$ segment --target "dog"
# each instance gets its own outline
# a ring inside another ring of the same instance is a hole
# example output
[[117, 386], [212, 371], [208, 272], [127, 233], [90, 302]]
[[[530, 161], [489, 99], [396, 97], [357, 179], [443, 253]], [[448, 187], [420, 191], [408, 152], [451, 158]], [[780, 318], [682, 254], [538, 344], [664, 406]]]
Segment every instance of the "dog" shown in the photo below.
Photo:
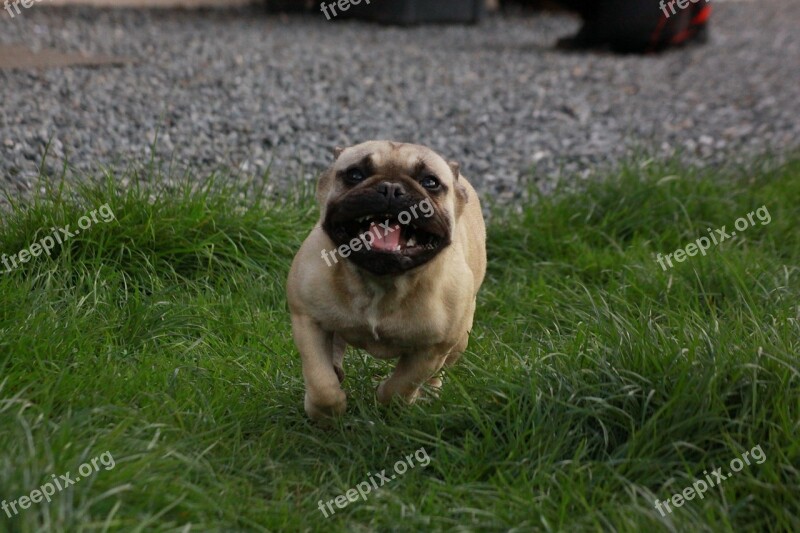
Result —
[[315, 192], [321, 216], [295, 257], [288, 277], [287, 292], [294, 340], [300, 354], [305, 387], [304, 410], [313, 421], [342, 416], [346, 409], [346, 395], [342, 388], [344, 351], [349, 344], [381, 359], [399, 359], [393, 373], [377, 388], [377, 398], [383, 405], [398, 399], [411, 404], [419, 397], [424, 384], [436, 391], [442, 384], [437, 375], [442, 368], [456, 363], [467, 346], [476, 307], [476, 298], [486, 272], [485, 225], [478, 196], [455, 162], [449, 162], [427, 147], [388, 141], [372, 141], [347, 148], [335, 148], [333, 164], [321, 175]]

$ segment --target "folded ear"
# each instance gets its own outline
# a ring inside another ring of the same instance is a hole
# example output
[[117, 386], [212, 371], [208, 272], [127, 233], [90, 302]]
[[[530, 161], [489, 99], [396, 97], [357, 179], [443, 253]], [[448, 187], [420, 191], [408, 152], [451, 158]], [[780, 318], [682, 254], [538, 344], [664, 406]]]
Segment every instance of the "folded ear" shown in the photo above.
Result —
[[448, 161], [448, 165], [450, 168], [453, 174], [455, 182], [455, 190], [457, 198], [460, 204], [464, 204], [468, 203], [468, 194], [466, 188], [459, 182], [460, 172], [460, 163], [453, 161]]
[[448, 165], [450, 168], [453, 174], [454, 180], [456, 180], [457, 181], [460, 175], [460, 165], [458, 162], [454, 161], [448, 161]]
[[337, 146], [331, 150], [334, 156], [334, 160], [338, 160], [338, 159], [345, 149], [346, 148], [339, 146]]

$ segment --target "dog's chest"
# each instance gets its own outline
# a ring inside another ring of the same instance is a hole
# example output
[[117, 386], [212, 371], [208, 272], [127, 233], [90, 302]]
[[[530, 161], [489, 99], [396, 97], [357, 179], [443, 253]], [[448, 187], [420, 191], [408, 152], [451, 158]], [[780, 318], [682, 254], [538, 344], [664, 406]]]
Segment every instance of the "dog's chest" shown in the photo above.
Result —
[[375, 292], [370, 298], [363, 298], [361, 303], [363, 307], [363, 316], [372, 335], [376, 341], [380, 340], [380, 336], [378, 329], [382, 315], [381, 310], [381, 303], [386, 295], [385, 291], [379, 288]]
[[367, 289], [364, 293], [353, 300], [354, 316], [360, 318], [361, 325], [366, 327], [370, 336], [376, 341], [381, 341], [381, 333], [380, 328], [381, 324], [393, 323], [397, 320], [396, 315], [400, 314], [404, 307], [402, 303], [407, 297], [409, 290], [408, 284], [398, 279], [390, 288], [376, 283], [365, 282], [365, 286]]
[[410, 286], [399, 280], [394, 286], [387, 287], [376, 284], [366, 284], [366, 290], [351, 299], [346, 316], [341, 316], [340, 327], [336, 330], [349, 344], [366, 350], [376, 357], [381, 358], [396, 357], [398, 350], [411, 349], [433, 341], [436, 336], [431, 321], [423, 319], [429, 313], [409, 301]]

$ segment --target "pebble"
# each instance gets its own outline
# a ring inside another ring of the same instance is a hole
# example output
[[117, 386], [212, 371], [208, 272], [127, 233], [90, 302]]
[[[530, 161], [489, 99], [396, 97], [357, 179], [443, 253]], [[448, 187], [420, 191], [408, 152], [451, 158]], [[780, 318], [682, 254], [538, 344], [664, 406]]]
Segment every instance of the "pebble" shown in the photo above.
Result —
[[657, 158], [678, 154], [690, 164], [711, 165], [745, 161], [768, 150], [788, 153], [800, 145], [800, 2], [793, 0], [760, 2], [719, 3], [714, 10], [711, 44], [652, 56], [620, 56], [607, 53], [562, 53], [551, 49], [557, 39], [575, 32], [580, 24], [569, 14], [528, 12], [493, 16], [476, 26], [430, 26], [395, 28], [344, 20], [329, 22], [317, 14], [280, 16], [253, 9], [225, 11], [142, 11], [38, 7], [3, 23], [2, 43], [132, 58], [121, 67], [0, 71], [0, 191], [15, 195], [31, 189], [36, 180], [41, 155], [49, 142], [48, 170], [60, 175], [63, 159], [68, 159], [72, 174], [101, 176], [103, 166], [124, 169], [131, 163], [146, 163], [152, 149], [164, 161], [191, 168], [199, 181], [219, 167], [261, 179], [269, 169], [274, 190], [316, 177], [331, 160], [330, 148], [380, 137], [425, 144], [460, 163], [464, 172], [481, 192], [504, 202], [518, 202], [530, 182], [547, 192], [559, 181], [579, 180], [604, 171], [644, 148]]

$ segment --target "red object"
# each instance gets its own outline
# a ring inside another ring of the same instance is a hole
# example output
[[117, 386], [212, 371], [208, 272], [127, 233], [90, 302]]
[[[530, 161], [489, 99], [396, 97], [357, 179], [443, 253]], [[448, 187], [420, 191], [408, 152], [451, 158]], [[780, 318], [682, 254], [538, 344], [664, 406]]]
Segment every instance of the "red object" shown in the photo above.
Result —
[[681, 45], [692, 39], [705, 29], [711, 14], [712, 6], [708, 5], [693, 6], [691, 12], [687, 13], [691, 18], [687, 26], [686, 21], [687, 15], [679, 12], [678, 17], [674, 15], [670, 17], [662, 15], [654, 31], [651, 36], [649, 50], [650, 52], [664, 48], [669, 45]]

